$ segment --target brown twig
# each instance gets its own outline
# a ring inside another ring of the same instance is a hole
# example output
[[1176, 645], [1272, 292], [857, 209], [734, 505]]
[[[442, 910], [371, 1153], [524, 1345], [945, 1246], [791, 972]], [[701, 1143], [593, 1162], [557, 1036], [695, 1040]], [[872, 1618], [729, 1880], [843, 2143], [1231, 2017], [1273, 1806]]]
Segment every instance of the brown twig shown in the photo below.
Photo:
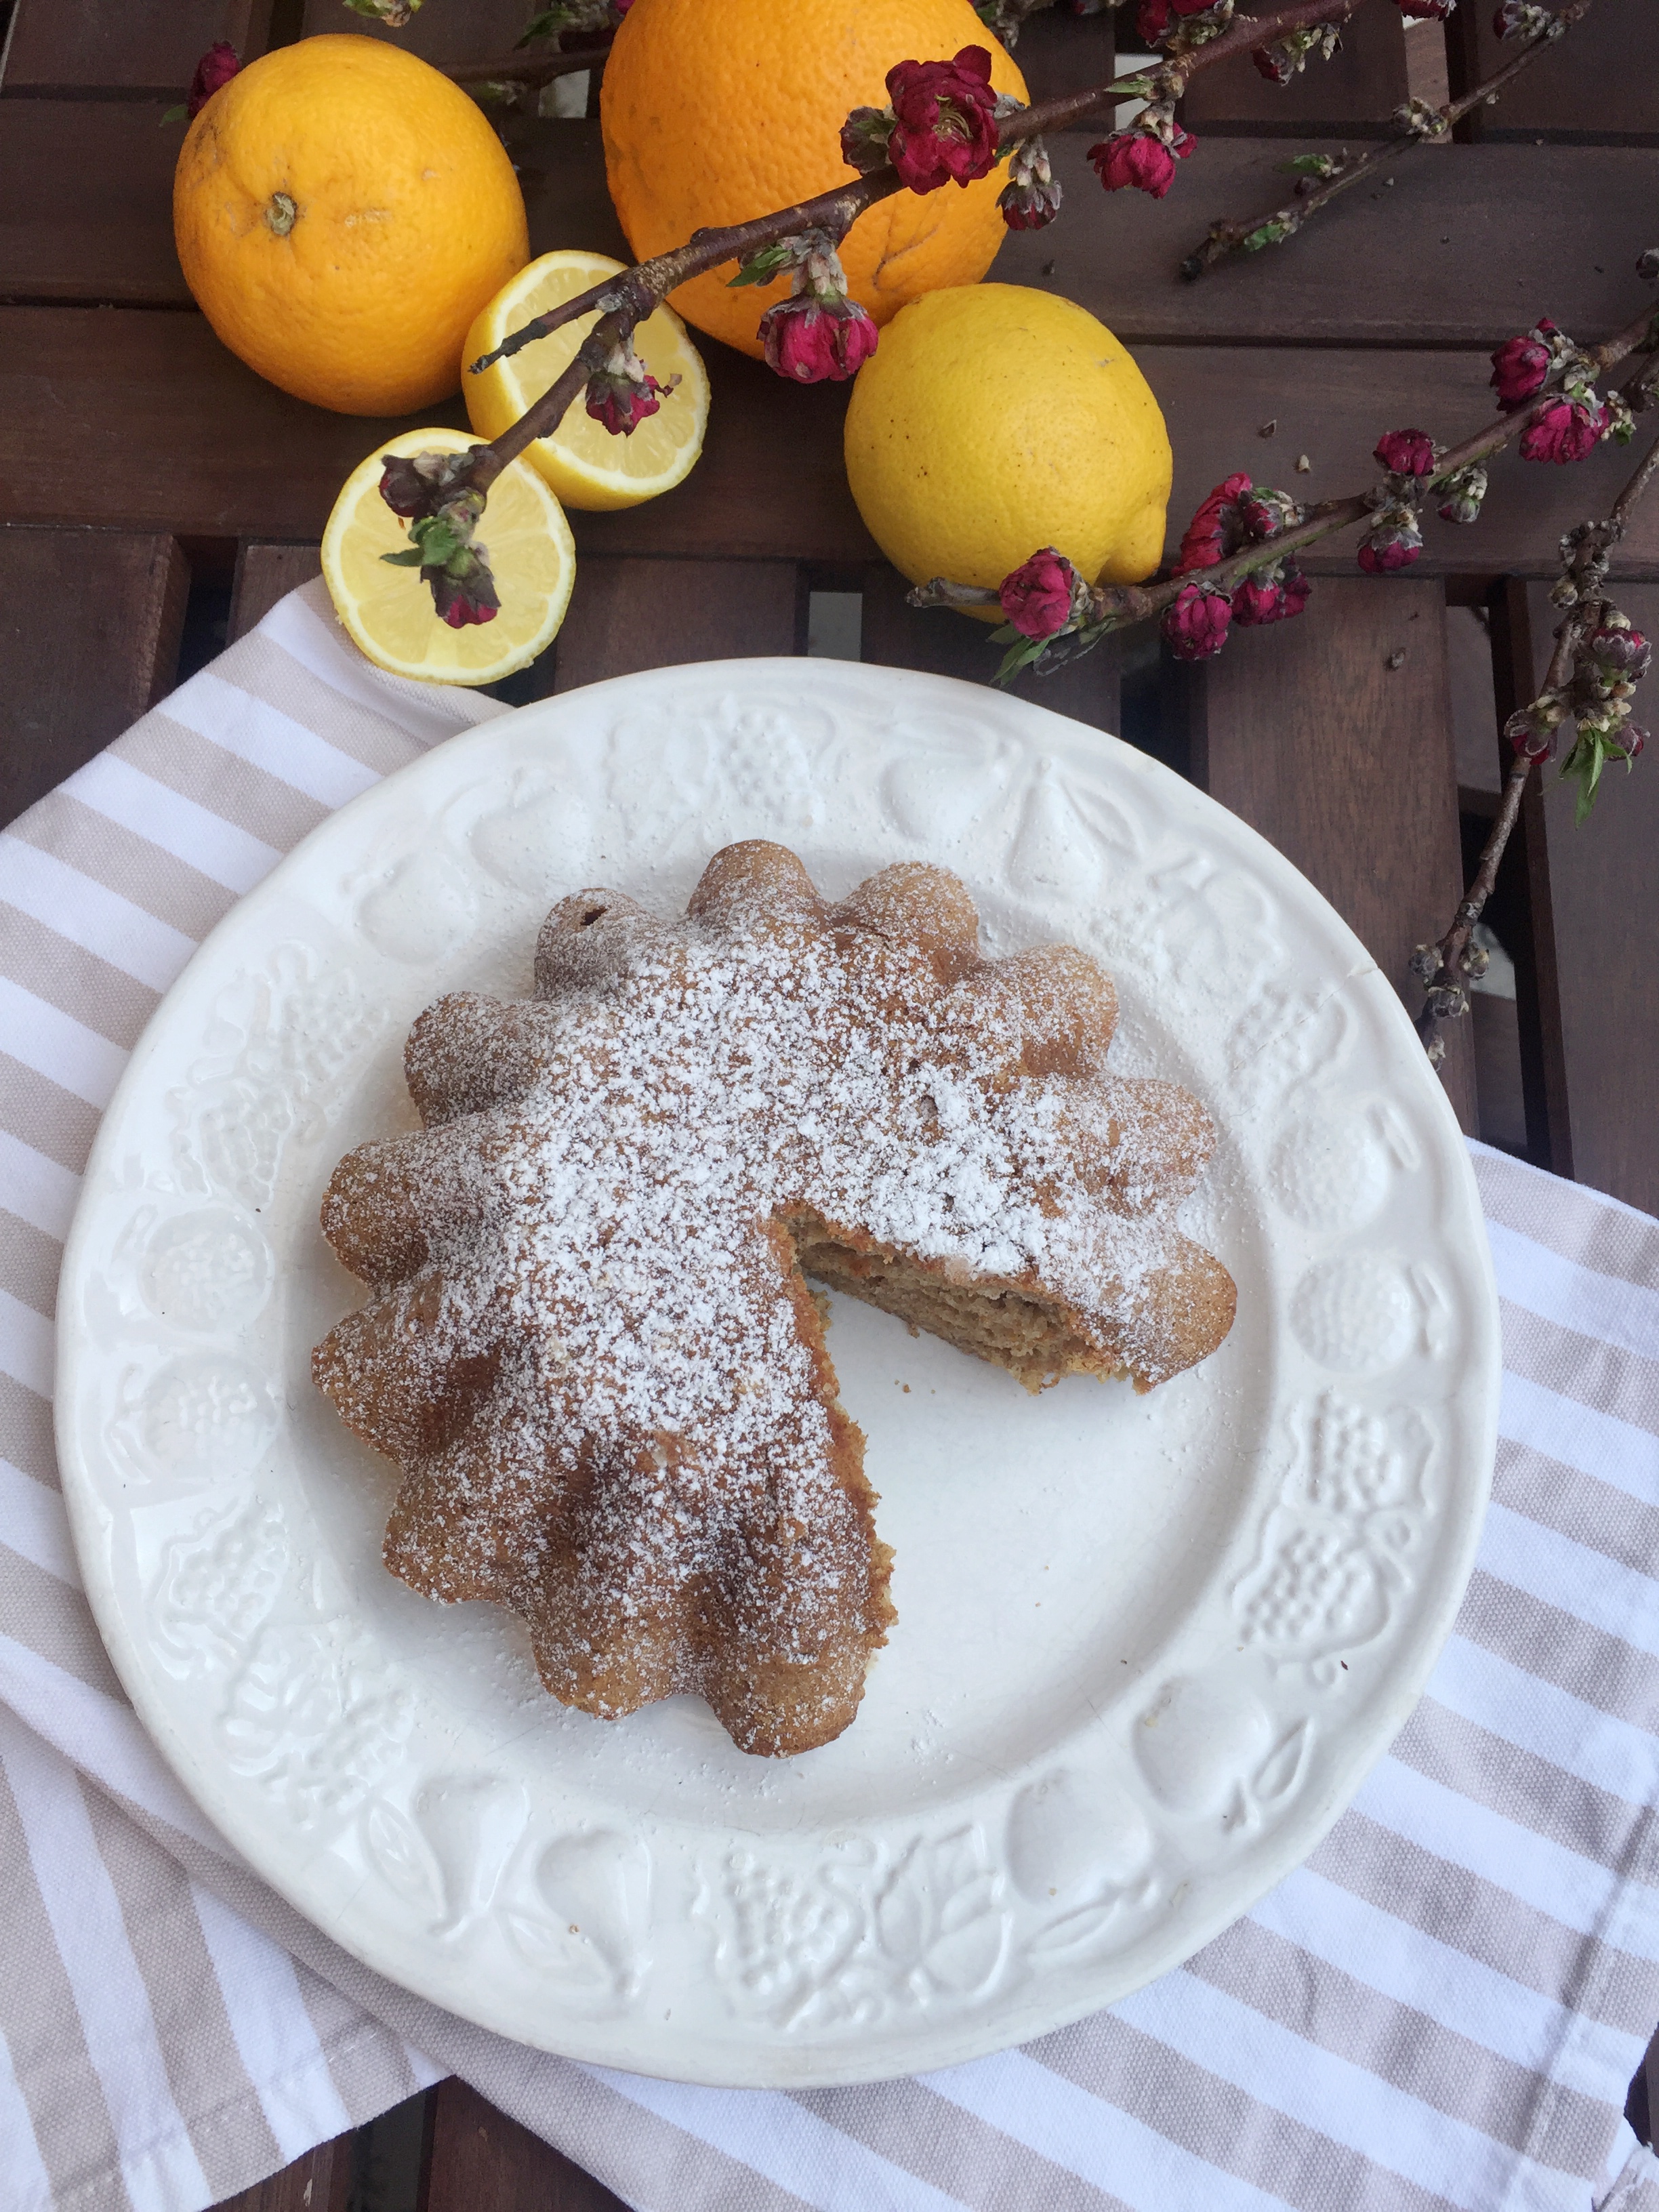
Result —
[[[838, 240], [865, 210], [904, 187], [891, 167], [884, 167], [803, 203], [730, 228], [700, 232], [686, 244], [561, 304], [510, 334], [497, 349], [471, 366], [477, 371], [602, 307], [608, 295], [618, 295], [641, 321], [679, 284], [726, 262], [744, 260], [765, 247], [809, 229], [821, 229]], [[1109, 104], [1155, 89], [1158, 96], [1177, 100], [1192, 76], [1278, 34], [1346, 19], [1364, 0], [1295, 0], [1295, 3], [1262, 18], [1240, 18], [1230, 29], [1177, 63], [1037, 104], [1004, 118], [999, 127], [999, 147], [1002, 151], [1051, 131], [1064, 129]]]
[[[1517, 821], [1534, 767], [1548, 756], [1518, 749], [1476, 867], [1449, 930], [1437, 943], [1419, 946], [1412, 960], [1426, 993], [1415, 1024], [1431, 1060], [1437, 1065], [1445, 1054], [1439, 1024], [1468, 1012], [1468, 986], [1486, 972], [1486, 955], [1473, 944], [1474, 933], [1495, 886], [1501, 861]], [[1656, 441], [1624, 486], [1603, 521], [1582, 526], [1565, 539], [1561, 575], [1555, 590], [1575, 599], [1557, 630], [1555, 647], [1534, 711], [1546, 702], [1569, 700], [1581, 676], [1582, 647], [1616, 612], [1601, 588], [1610, 550], [1623, 538], [1633, 508], [1659, 474], [1659, 439]]]
[[1481, 104], [1496, 100], [1502, 88], [1586, 15], [1594, 0], [1569, 0], [1553, 18], [1553, 27], [1540, 30], [1520, 52], [1471, 92], [1434, 110], [1414, 100], [1394, 113], [1395, 136], [1352, 157], [1345, 156], [1335, 171], [1271, 213], [1249, 220], [1223, 218], [1212, 223], [1204, 244], [1178, 264], [1182, 277], [1193, 281], [1232, 253], [1282, 243], [1300, 231], [1311, 216], [1382, 166], [1392, 166], [1417, 145], [1443, 140], [1457, 122]]

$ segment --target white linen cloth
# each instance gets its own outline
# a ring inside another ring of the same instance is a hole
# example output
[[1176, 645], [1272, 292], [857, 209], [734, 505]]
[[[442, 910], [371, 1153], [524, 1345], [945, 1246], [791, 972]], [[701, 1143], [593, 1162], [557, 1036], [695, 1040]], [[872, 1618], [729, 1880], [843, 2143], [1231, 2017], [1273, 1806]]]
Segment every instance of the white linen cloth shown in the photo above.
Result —
[[197, 2212], [452, 2069], [647, 2212], [1659, 2212], [1659, 2166], [1619, 2117], [1659, 2003], [1659, 1223], [1477, 1146], [1475, 1154], [1504, 1309], [1505, 1378], [1495, 1498], [1468, 1600], [1425, 1698], [1311, 1860], [1186, 1966], [1106, 2012], [1018, 2050], [914, 2081], [794, 2094], [714, 2092], [594, 2069], [507, 2044], [381, 1981], [295, 1916], [216, 1838], [176, 1785], [125, 1702], [81, 1593], [52, 1458], [52, 1314], [61, 1249], [98, 1115], [150, 1010], [213, 922], [327, 811], [445, 737], [501, 710], [486, 699], [387, 679], [355, 653], [312, 584], [0, 836], [0, 2212]]

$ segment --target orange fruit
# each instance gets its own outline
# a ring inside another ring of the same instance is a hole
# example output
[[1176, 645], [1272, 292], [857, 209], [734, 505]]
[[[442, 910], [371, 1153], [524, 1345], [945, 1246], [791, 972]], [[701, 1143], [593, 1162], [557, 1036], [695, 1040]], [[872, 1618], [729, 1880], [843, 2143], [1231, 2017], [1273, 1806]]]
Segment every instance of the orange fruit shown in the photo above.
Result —
[[[840, 129], [852, 107], [886, 106], [885, 72], [898, 61], [944, 59], [974, 44], [992, 52], [994, 88], [1028, 99], [1019, 70], [964, 0], [635, 0], [617, 35], [601, 82], [601, 115], [609, 187], [635, 254], [644, 259], [684, 242], [696, 228], [744, 222], [854, 179], [839, 149]], [[1007, 179], [1005, 167], [963, 188], [952, 184], [923, 197], [904, 190], [871, 209], [855, 223], [839, 249], [852, 295], [881, 324], [913, 299], [932, 289], [977, 283], [990, 265], [1006, 230], [996, 201]], [[670, 295], [673, 307], [695, 327], [758, 356], [757, 322], [768, 306], [789, 294], [788, 278], [732, 291], [730, 265], [691, 279]]]
[[523, 197], [502, 144], [473, 100], [434, 69], [391, 44], [349, 33], [317, 36], [267, 53], [232, 78], [198, 113], [182, 145], [173, 185], [174, 234], [190, 291], [222, 341], [258, 374], [299, 398], [341, 412], [392, 416], [432, 404], [459, 388], [462, 344], [474, 316], [529, 258]]

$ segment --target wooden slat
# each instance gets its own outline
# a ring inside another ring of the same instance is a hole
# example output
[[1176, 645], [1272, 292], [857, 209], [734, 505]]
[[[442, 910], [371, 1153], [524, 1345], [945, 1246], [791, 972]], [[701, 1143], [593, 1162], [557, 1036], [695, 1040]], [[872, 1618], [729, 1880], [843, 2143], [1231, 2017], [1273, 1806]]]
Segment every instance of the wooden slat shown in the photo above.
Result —
[[[1355, 930], [1414, 1015], [1422, 996], [1406, 964], [1414, 945], [1443, 933], [1462, 894], [1462, 880], [1442, 593], [1433, 583], [1406, 581], [1382, 592], [1357, 578], [1322, 586], [1322, 620], [1309, 617], [1235, 635], [1194, 689], [1194, 772], [1212, 794], [1260, 831], [1304, 872]], [[1466, 1129], [1475, 1127], [1472, 1042], [1454, 1029], [1444, 1070], [1447, 1088]]]
[[555, 690], [561, 691], [647, 668], [740, 656], [793, 653], [797, 643], [798, 571], [793, 562], [661, 560], [597, 556], [580, 560], [569, 611], [555, 647]]
[[213, 2208], [213, 2212], [349, 2212], [353, 2176], [352, 2136], [344, 2135], [313, 2149], [276, 2173]]
[[[1652, 895], [1655, 851], [1659, 848], [1659, 781], [1650, 754], [1629, 772], [1609, 770], [1589, 822], [1574, 826], [1574, 790], [1549, 769], [1525, 817], [1520, 860], [1532, 878], [1534, 933], [1528, 950], [1543, 981], [1544, 1073], [1550, 1085], [1549, 1164], [1647, 1212], [1659, 1211], [1659, 1129], [1649, 1108], [1659, 1072], [1659, 998], [1651, 981], [1659, 966], [1659, 911]], [[1515, 586], [1510, 594], [1509, 640], [1516, 666], [1516, 698], [1533, 696], [1547, 664], [1559, 613], [1550, 608], [1545, 588]], [[1648, 635], [1659, 637], [1659, 587], [1622, 588], [1620, 604]], [[1650, 678], [1648, 697], [1638, 696], [1638, 721], [1654, 717]]]
[[536, 9], [532, 0], [460, 0], [460, 5], [430, 0], [404, 28], [394, 30], [346, 8], [341, 0], [304, 0], [301, 35], [309, 37], [322, 33], [354, 33], [382, 39], [441, 67], [463, 61], [490, 59], [510, 53]]
[[[1183, 121], [1195, 134], [1231, 132], [1255, 137], [1315, 135], [1333, 128], [1352, 137], [1386, 136], [1388, 115], [1408, 96], [1403, 18], [1386, 0], [1372, 0], [1358, 11], [1343, 30], [1341, 51], [1328, 63], [1313, 59], [1287, 87], [1279, 88], [1261, 76], [1248, 54], [1219, 64], [1197, 76], [1182, 106]], [[1264, 7], [1240, 12], [1265, 13]]]
[[1014, 58], [1025, 78], [1032, 100], [1036, 103], [1109, 81], [1115, 72], [1115, 16], [1109, 9], [1085, 18], [1076, 16], [1060, 4], [1029, 17], [1014, 50]]
[[[415, 425], [321, 413], [276, 392], [227, 354], [198, 316], [119, 309], [0, 308], [0, 474], [18, 520], [120, 526], [202, 537], [318, 539], [343, 478], [392, 430]], [[1481, 354], [1173, 346], [1136, 349], [1168, 420], [1176, 459], [1171, 538], [1213, 483], [1241, 466], [1310, 498], [1348, 492], [1374, 477], [1370, 451], [1382, 428], [1418, 423], [1449, 441], [1489, 418], [1488, 365]], [[708, 447], [691, 478], [661, 499], [620, 514], [572, 516], [580, 551], [861, 563], [875, 554], [847, 489], [839, 436], [846, 386], [790, 387], [758, 364], [711, 346], [714, 401]], [[1627, 471], [1628, 456], [1606, 447], [1573, 469], [1500, 462], [1481, 524], [1462, 531], [1430, 519], [1422, 574], [1552, 574], [1560, 532], [1607, 502]], [[1644, 502], [1616, 556], [1615, 573], [1659, 577], [1659, 503]], [[1352, 574], [1352, 547], [1342, 542], [1309, 566]], [[459, 424], [459, 406], [448, 402], [425, 419]], [[1256, 428], [1275, 416], [1274, 440], [1260, 441]], [[1300, 452], [1313, 457], [1310, 475], [1293, 471]]]
[[19, 0], [2, 89], [8, 95], [91, 90], [181, 96], [202, 54], [215, 40], [228, 40], [245, 59], [264, 50], [271, 0], [166, 0], [166, 5], [120, 5], [120, 0]]
[[[1050, 147], [1068, 198], [1060, 223], [1041, 233], [1009, 235], [994, 268], [994, 280], [1055, 290], [1087, 306], [1129, 343], [1270, 341], [1291, 331], [1300, 343], [1490, 347], [1543, 312], [1585, 337], [1620, 325], [1640, 303], [1632, 268], [1652, 237], [1659, 191], [1659, 150], [1489, 145], [1425, 151], [1401, 159], [1394, 187], [1377, 183], [1324, 211], [1301, 238], [1267, 255], [1237, 258], [1192, 284], [1175, 273], [1214, 214], [1266, 212], [1288, 195], [1281, 143], [1216, 137], [1203, 144], [1165, 202], [1132, 191], [1103, 195], [1085, 158], [1093, 132], [1064, 133]], [[0, 100], [0, 297], [185, 304], [189, 298], [172, 248], [170, 191], [179, 131], [157, 128], [157, 105]], [[507, 134], [526, 193], [533, 252], [572, 246], [628, 256], [605, 187], [598, 125], [514, 118]]]
[[173, 536], [7, 526], [0, 529], [0, 821], [9, 820], [77, 769], [153, 704], [173, 681], [189, 586], [189, 568]]
[[[1179, 262], [1202, 241], [1212, 217], [1262, 216], [1291, 198], [1294, 180], [1279, 167], [1291, 150], [1280, 142], [1206, 138], [1162, 202], [1131, 190], [1104, 196], [1085, 160], [1089, 134], [1066, 133], [1049, 144], [1066, 197], [1060, 220], [1042, 232], [1009, 235], [994, 267], [993, 280], [1055, 290], [1085, 305], [1128, 343], [1296, 340], [1302, 343], [1468, 346], [1486, 350], [1545, 312], [1585, 340], [1621, 327], [1644, 304], [1633, 269], [1638, 255], [1659, 235], [1659, 153], [1637, 149], [1537, 149], [1511, 145], [1426, 149], [1401, 156], [1391, 187], [1378, 179], [1329, 204], [1297, 239], [1255, 255], [1235, 257], [1192, 283], [1178, 277]], [[1296, 150], [1338, 152], [1340, 141], [1299, 142]]]
[[428, 2188], [422, 2212], [627, 2212], [621, 2200], [585, 2171], [495, 2108], [460, 2080], [450, 2079], [436, 2088]]
[[[1466, 135], [1485, 140], [1547, 137], [1605, 143], [1624, 140], [1659, 145], [1659, 20], [1648, 0], [1598, 0], [1590, 13], [1550, 51], [1537, 58], [1492, 108], [1480, 107], [1468, 118]], [[1449, 25], [1454, 86], [1460, 92], [1483, 80], [1514, 55], [1515, 46], [1497, 40], [1489, 6], [1461, 6]]]
[[[921, 670], [978, 684], [991, 683], [1003, 650], [988, 643], [988, 626], [972, 618], [945, 610], [920, 611], [906, 604], [907, 581], [884, 562], [865, 572], [862, 659], [866, 662]], [[1099, 729], [1116, 732], [1120, 727], [1119, 656], [1116, 640], [1108, 638], [1091, 653], [1041, 678], [1025, 671], [1012, 687], [1016, 695]]]
[[161, 122], [167, 103], [161, 99], [118, 100], [0, 100], [0, 297], [180, 306], [191, 302], [173, 243], [170, 190], [185, 126]]
[[317, 543], [276, 544], [254, 541], [244, 544], [238, 551], [227, 639], [233, 642], [254, 626], [268, 610], [293, 590], [320, 574], [319, 550]]

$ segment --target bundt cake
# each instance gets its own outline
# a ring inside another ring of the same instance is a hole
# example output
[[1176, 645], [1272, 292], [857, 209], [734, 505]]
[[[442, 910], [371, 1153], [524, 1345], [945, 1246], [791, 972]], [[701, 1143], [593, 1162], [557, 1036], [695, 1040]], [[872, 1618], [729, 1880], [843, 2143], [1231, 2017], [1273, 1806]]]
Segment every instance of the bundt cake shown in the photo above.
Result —
[[537, 944], [534, 998], [505, 1004], [465, 992], [439, 1000], [412, 1027], [404, 1066], [423, 1132], [361, 1146], [338, 1164], [321, 1209], [326, 1238], [373, 1295], [316, 1347], [314, 1377], [349, 1427], [403, 1470], [384, 1557], [410, 1586], [438, 1600], [495, 1600], [524, 1616], [545, 1686], [563, 1702], [609, 1718], [682, 1690], [699, 1692], [742, 1749], [781, 1757], [828, 1742], [854, 1717], [870, 1657], [894, 1618], [858, 1428], [842, 1408], [809, 1275], [1006, 1367], [1030, 1389], [1078, 1371], [1152, 1387], [1206, 1356], [1231, 1326], [1235, 1286], [1224, 1267], [1173, 1225], [1213, 1143], [1204, 1109], [1175, 1085], [1107, 1074], [1116, 1000], [1107, 973], [1067, 945], [981, 961], [974, 903], [954, 875], [921, 864], [890, 866], [828, 906], [793, 853], [753, 842], [715, 854], [679, 921], [661, 921], [616, 891], [582, 891], [554, 908]]

